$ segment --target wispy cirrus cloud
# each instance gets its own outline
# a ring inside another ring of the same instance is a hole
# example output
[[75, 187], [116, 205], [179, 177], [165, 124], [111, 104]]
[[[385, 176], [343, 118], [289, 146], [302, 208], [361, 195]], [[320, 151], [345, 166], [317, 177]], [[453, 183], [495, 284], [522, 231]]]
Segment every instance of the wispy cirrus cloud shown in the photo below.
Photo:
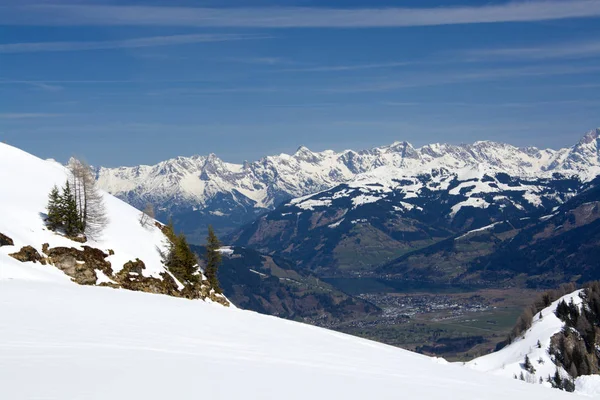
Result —
[[4, 84], [13, 85], [24, 85], [32, 88], [41, 90], [45, 91], [54, 92], [60, 91], [65, 88], [61, 85], [56, 84], [56, 81], [47, 82], [43, 81], [21, 80], [14, 80], [10, 79], [6, 80], [0, 79], [0, 85]]
[[228, 61], [245, 64], [266, 65], [279, 65], [294, 64], [294, 62], [288, 59], [281, 57], [247, 57], [245, 58], [232, 58], [228, 59]]
[[570, 43], [562, 43], [547, 45], [524, 47], [485, 49], [479, 49], [469, 50], [462, 53], [468, 61], [511, 60], [532, 60], [555, 59], [570, 59], [596, 57], [600, 56], [600, 40], [594, 40], [590, 41], [585, 41]]
[[376, 80], [370, 82], [366, 81], [356, 85], [347, 85], [336, 87], [323, 88], [322, 91], [335, 93], [383, 92], [411, 88], [481, 82], [488, 82], [526, 78], [538, 78], [552, 76], [589, 74], [599, 72], [600, 66], [555, 65], [551, 66], [542, 65], [542, 66], [503, 68], [494, 68], [465, 71], [424, 73], [410, 74], [396, 79]]
[[188, 34], [186, 35], [157, 36], [128, 39], [107, 41], [75, 41], [53, 42], [34, 42], [14, 43], [0, 44], [0, 53], [15, 53], [48, 52], [82, 51], [95, 50], [122, 49], [178, 45], [208, 42], [216, 42], [233, 41], [253, 39], [264, 39], [268, 36], [237, 34]]
[[43, 113], [0, 113], [0, 119], [13, 119], [17, 120], [24, 119], [51, 118], [63, 116], [65, 114]]
[[600, 101], [594, 101], [583, 99], [574, 99], [570, 100], [544, 101], [514, 102], [501, 102], [495, 103], [473, 102], [398, 102], [383, 102], [380, 104], [395, 107], [409, 107], [432, 106], [457, 107], [465, 107], [502, 108], [510, 108], [521, 109], [541, 107], [559, 106], [596, 107], [600, 105]]
[[284, 7], [222, 8], [169, 7], [157, 6], [77, 5], [30, 5], [6, 7], [0, 8], [0, 24], [9, 25], [76, 25], [181, 26], [269, 28], [355, 28], [429, 26], [460, 24], [542, 21], [573, 18], [600, 17], [600, 0], [531, 0], [476, 6], [463, 6], [420, 8], [356, 8]]
[[317, 66], [310, 67], [282, 69], [278, 71], [289, 72], [332, 72], [355, 71], [374, 69], [378, 69], [400, 67], [414, 65], [416, 62], [389, 62], [385, 63], [357, 64], [339, 65]]
[[530, 1], [516, 1], [500, 4], [488, 4], [480, 6], [463, 6], [424, 8], [356, 8], [286, 7], [220, 8], [142, 6], [90, 5], [38, 5], [8, 6], [0, 8], [0, 23], [6, 25], [128, 25], [242, 27], [255, 28], [361, 28], [384, 27], [421, 26], [488, 23], [540, 21], [573, 18], [600, 17], [600, 0], [532, 0]]

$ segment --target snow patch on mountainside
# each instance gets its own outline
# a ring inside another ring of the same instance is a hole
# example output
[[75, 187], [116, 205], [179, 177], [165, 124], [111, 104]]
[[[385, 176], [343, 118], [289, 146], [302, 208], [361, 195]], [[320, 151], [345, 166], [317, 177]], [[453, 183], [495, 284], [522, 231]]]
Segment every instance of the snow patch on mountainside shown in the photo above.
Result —
[[454, 239], [456, 240], [460, 240], [464, 238], [469, 236], [470, 234], [484, 231], [489, 230], [495, 227], [496, 225], [504, 223], [504, 221], [498, 221], [500, 222], [495, 222], [491, 224], [487, 225], [483, 227], [471, 230], [460, 236]]
[[483, 199], [475, 197], [471, 197], [466, 200], [455, 205], [451, 208], [451, 211], [450, 216], [452, 217], [456, 215], [460, 210], [462, 207], [471, 206], [469, 207], [481, 208], [485, 208], [489, 206], [489, 203], [488, 203]]

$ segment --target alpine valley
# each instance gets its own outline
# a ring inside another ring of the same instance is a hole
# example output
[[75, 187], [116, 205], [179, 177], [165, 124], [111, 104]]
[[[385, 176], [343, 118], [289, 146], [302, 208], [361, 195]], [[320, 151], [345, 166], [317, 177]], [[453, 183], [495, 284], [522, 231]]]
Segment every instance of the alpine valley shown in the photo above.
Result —
[[600, 128], [587, 132], [577, 144], [560, 150], [525, 148], [487, 141], [464, 145], [434, 144], [416, 148], [403, 141], [370, 150], [314, 153], [302, 146], [294, 155], [283, 154], [240, 165], [223, 162], [214, 155], [179, 158], [148, 166], [97, 169], [98, 181], [105, 190], [141, 209], [148, 202], [160, 206], [159, 219], [173, 218], [176, 227], [201, 244], [208, 224], [215, 225], [227, 245], [231, 245], [219, 274], [227, 296], [238, 306], [265, 313], [291, 318], [445, 357], [467, 358], [487, 352], [504, 339], [523, 307], [537, 297], [537, 291], [573, 281], [581, 283], [600, 278], [597, 225], [600, 213]]

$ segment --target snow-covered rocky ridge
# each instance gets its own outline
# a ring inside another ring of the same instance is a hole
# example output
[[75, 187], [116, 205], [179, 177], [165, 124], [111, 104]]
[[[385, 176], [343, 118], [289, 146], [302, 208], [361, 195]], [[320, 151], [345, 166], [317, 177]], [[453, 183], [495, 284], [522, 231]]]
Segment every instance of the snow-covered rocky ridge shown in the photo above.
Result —
[[450, 197], [461, 196], [461, 200], [451, 205], [446, 214], [447, 218], [454, 218], [464, 206], [484, 209], [494, 205], [501, 209], [514, 208], [523, 211], [543, 206], [549, 208], [566, 200], [576, 194], [580, 184], [585, 182], [569, 178], [555, 176], [551, 178], [527, 178], [513, 177], [492, 167], [480, 165], [451, 171], [445, 168], [432, 170], [428, 173], [414, 176], [399, 168], [380, 167], [370, 172], [359, 175], [353, 181], [322, 192], [293, 199], [285, 205], [302, 210], [314, 210], [320, 207], [327, 207], [343, 198], [350, 199], [352, 209], [383, 200], [395, 203], [394, 210], [398, 212], [423, 211], [426, 206], [426, 199], [433, 193], [443, 193]]
[[[355, 180], [315, 194], [293, 199], [239, 229], [231, 236], [233, 244], [252, 247], [267, 253], [279, 254], [299, 262], [303, 266], [329, 274], [359, 269], [365, 271], [387, 263], [408, 252], [425, 248], [443, 240], [508, 219], [518, 219], [548, 213], [590, 185], [575, 178], [560, 176], [530, 179], [511, 176], [488, 167], [463, 168], [455, 171], [440, 169], [416, 176], [407, 175], [402, 170], [383, 167], [362, 175]], [[448, 276], [437, 274], [438, 278]]]
[[434, 144], [416, 148], [405, 142], [397, 142], [391, 145], [360, 151], [347, 150], [339, 153], [334, 151], [312, 152], [303, 146], [293, 155], [283, 154], [265, 157], [257, 161], [240, 164], [225, 163], [213, 154], [208, 156], [180, 157], [151, 166], [104, 168], [98, 169], [98, 181], [103, 189], [141, 209], [148, 202], [162, 206], [164, 214], [201, 213], [203, 217], [218, 225], [223, 218], [235, 219], [239, 225], [254, 219], [257, 212], [272, 209], [284, 200], [307, 195], [330, 188], [342, 183], [363, 179], [362, 174], [385, 168], [388, 175], [401, 175], [411, 177], [442, 170], [452, 173], [464, 169], [483, 169], [529, 179], [544, 177], [549, 178], [556, 172], [566, 176], [577, 175], [585, 182], [600, 174], [599, 129], [588, 132], [575, 146], [558, 150], [516, 147], [506, 144], [484, 141], [466, 145]]
[[[580, 296], [581, 289], [562, 297], [554, 302], [548, 307], [534, 315], [532, 326], [520, 337], [499, 351], [474, 359], [465, 365], [470, 368], [511, 379], [522, 379], [531, 384], [552, 387], [547, 380], [548, 377], [553, 377], [558, 369], [562, 379], [570, 379], [569, 374], [561, 367], [556, 365], [549, 350], [553, 336], [561, 331], [566, 324], [555, 315], [558, 304], [562, 301], [574, 304], [581, 307], [582, 300]], [[596, 397], [600, 394], [600, 375], [585, 375], [578, 377], [575, 381], [575, 391], [580, 394]], [[533, 372], [526, 370], [524, 362], [526, 355], [533, 368]]]
[[[23, 278], [35, 280], [45, 280], [67, 282], [75, 282], [88, 285], [103, 285], [175, 295], [180, 295], [184, 286], [164, 267], [160, 252], [165, 250], [166, 238], [159, 227], [152, 224], [143, 227], [139, 221], [141, 212], [105, 192], [103, 196], [109, 222], [99, 238], [80, 243], [47, 229], [44, 220], [49, 193], [54, 185], [61, 187], [69, 177], [69, 172], [64, 166], [52, 161], [45, 161], [13, 147], [0, 143], [0, 233], [5, 235], [5, 243], [0, 242], [0, 281]], [[21, 262], [10, 256], [22, 252]], [[217, 298], [212, 292], [212, 297]]]
[[38, 275], [29, 264], [24, 266], [32, 274], [27, 278], [0, 282], [0, 398], [13, 400], [50, 398], [63, 400], [96, 399], [246, 399], [376, 399], [480, 400], [553, 400], [573, 398], [569, 394], [472, 370], [389, 346], [306, 325], [237, 309], [218, 307], [202, 302], [136, 292], [34, 281], [27, 280]]

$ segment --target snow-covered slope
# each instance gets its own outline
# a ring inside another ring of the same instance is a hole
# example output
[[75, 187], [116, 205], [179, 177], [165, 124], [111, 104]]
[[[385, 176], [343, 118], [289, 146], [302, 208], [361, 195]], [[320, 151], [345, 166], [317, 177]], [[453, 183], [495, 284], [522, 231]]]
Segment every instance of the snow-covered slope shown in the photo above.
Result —
[[98, 399], [209, 399], [213, 400], [250, 399], [398, 399], [549, 400], [570, 398], [568, 394], [467, 369], [461, 366], [444, 364], [431, 358], [377, 343], [310, 326], [244, 311], [163, 296], [93, 287], [69, 286], [14, 280], [0, 283], [0, 398], [13, 400], [50, 398], [63, 400]]
[[[0, 279], [12, 278], [3, 265], [8, 253], [14, 253], [24, 246], [31, 245], [41, 253], [43, 244], [47, 243], [52, 247], [80, 247], [79, 244], [46, 229], [41, 213], [45, 213], [49, 193], [54, 185], [63, 186], [68, 178], [68, 170], [59, 164], [51, 161], [45, 161], [11, 146], [0, 144], [0, 231], [14, 240], [14, 246], [0, 246]], [[86, 245], [98, 248], [106, 252], [113, 250], [115, 254], [108, 257], [114, 271], [118, 272], [125, 263], [136, 258], [143, 260], [146, 265], [145, 275], [159, 277], [160, 273], [165, 271], [157, 248], [163, 250], [165, 238], [159, 229], [153, 226], [144, 229], [139, 223], [139, 211], [111, 195], [104, 195], [105, 204], [110, 221], [99, 240], [89, 240]]]
[[[64, 166], [52, 161], [45, 161], [11, 146], [0, 143], [0, 233], [13, 240], [13, 245], [0, 246], [0, 281], [23, 278], [66, 282], [70, 282], [69, 278], [54, 266], [61, 268], [78, 282], [77, 278], [85, 274], [85, 284], [108, 284], [136, 290], [144, 290], [168, 294], [173, 294], [184, 286], [163, 266], [160, 252], [165, 250], [166, 238], [159, 228], [151, 223], [144, 227], [139, 223], [140, 211], [105, 192], [103, 196], [109, 222], [99, 238], [88, 239], [86, 243], [79, 243], [47, 229], [44, 220], [49, 193], [54, 185], [62, 187], [69, 177], [69, 172]], [[55, 265], [43, 265], [31, 262], [19, 262], [10, 256], [26, 246], [32, 246], [44, 260]], [[119, 275], [125, 264], [140, 259], [144, 264], [143, 268], [135, 267], [129, 272]], [[85, 246], [94, 249], [95, 259], [89, 261], [83, 253]], [[164, 291], [159, 287], [166, 281], [171, 285]], [[97, 264], [105, 266], [108, 261], [110, 268], [98, 268]], [[54, 251], [55, 257], [50, 256], [48, 250]], [[107, 269], [112, 270], [107, 276]]]
[[578, 174], [585, 182], [600, 173], [599, 129], [588, 132], [576, 146], [559, 150], [542, 150], [535, 148], [520, 148], [506, 144], [484, 141], [466, 145], [433, 144], [415, 148], [406, 142], [397, 142], [391, 145], [360, 151], [347, 150], [339, 153], [332, 151], [312, 152], [304, 146], [292, 155], [283, 154], [265, 157], [257, 161], [241, 165], [226, 163], [213, 154], [208, 156], [180, 157], [162, 162], [153, 166], [144, 166], [113, 168], [99, 168], [98, 181], [105, 190], [140, 208], [147, 202], [161, 205], [166, 213], [175, 213], [194, 210], [206, 212], [206, 216], [221, 217], [234, 216], [245, 221], [251, 220], [254, 211], [275, 208], [282, 200], [311, 194], [356, 179], [363, 179], [359, 175], [383, 168], [389, 170], [388, 174], [398, 174], [413, 177], [436, 170], [486, 169], [492, 172], [503, 172], [515, 177], [529, 178], [548, 177], [557, 172], [566, 175]]
[[[483, 356], [469, 362], [467, 366], [473, 369], [512, 379], [522, 376], [527, 382], [537, 385], [552, 386], [545, 380], [549, 377], [554, 376], [557, 367], [552, 360], [549, 350], [552, 336], [561, 331], [565, 323], [555, 315], [557, 305], [562, 301], [568, 303], [572, 302], [576, 305], [581, 305], [580, 290], [566, 295], [555, 301], [549, 306], [534, 316], [532, 327], [525, 332], [523, 336], [517, 339], [511, 344], [497, 352]], [[586, 394], [591, 396], [600, 394], [600, 376], [581, 376], [576, 382], [576, 391], [582, 394]], [[529, 359], [536, 372], [532, 373], [525, 370], [524, 365], [525, 355]], [[560, 368], [561, 373], [563, 377], [568, 377], [567, 372]]]
[[[534, 316], [532, 326], [522, 337], [517, 339], [511, 344], [497, 352], [483, 356], [471, 361], [467, 365], [474, 369], [514, 379], [515, 375], [520, 376], [521, 372], [533, 383], [539, 383], [539, 377], [546, 378], [555, 374], [556, 366], [552, 361], [548, 352], [551, 337], [561, 331], [564, 324], [555, 314], [557, 305], [563, 300], [568, 303], [572, 300], [576, 304], [580, 304], [582, 300], [579, 296], [580, 290], [562, 297]], [[535, 374], [528, 374], [523, 368], [524, 358], [527, 354], [536, 371]]]
[[397, 211], [401, 212], [414, 210], [420, 204], [413, 204], [433, 192], [446, 193], [451, 196], [464, 196], [463, 201], [453, 205], [447, 217], [453, 218], [464, 207], [486, 208], [497, 203], [523, 210], [528, 206], [538, 207], [550, 200], [557, 200], [561, 203], [576, 193], [575, 189], [563, 184], [552, 187], [558, 179], [538, 178], [529, 180], [512, 177], [496, 168], [483, 165], [462, 168], [452, 171], [445, 169], [433, 170], [426, 174], [412, 175], [399, 168], [381, 167], [370, 172], [358, 175], [353, 181], [322, 192], [293, 199], [286, 204], [290, 206], [294, 206], [303, 210], [313, 210], [317, 207], [326, 207], [331, 205], [333, 201], [345, 198], [351, 199], [353, 208], [384, 200], [401, 197], [404, 201], [399, 204]]

